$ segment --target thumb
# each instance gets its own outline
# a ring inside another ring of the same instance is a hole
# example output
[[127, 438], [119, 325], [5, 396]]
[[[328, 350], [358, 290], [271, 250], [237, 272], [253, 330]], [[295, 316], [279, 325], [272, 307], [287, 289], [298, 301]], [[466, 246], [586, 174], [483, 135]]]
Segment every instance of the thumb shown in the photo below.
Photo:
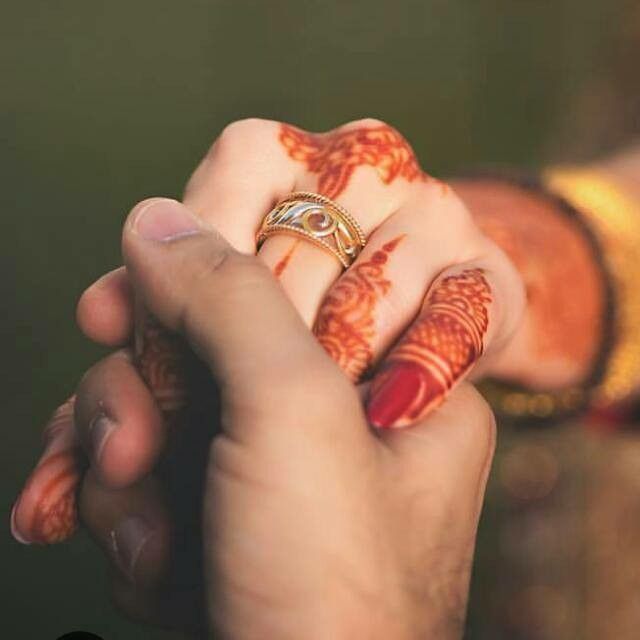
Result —
[[165, 327], [183, 334], [196, 352], [209, 366], [220, 385], [225, 412], [245, 413], [258, 409], [263, 414], [277, 416], [282, 420], [282, 406], [291, 406], [301, 383], [310, 385], [314, 377], [335, 368], [312, 336], [276, 279], [258, 258], [237, 252], [218, 232], [191, 213], [184, 205], [174, 200], [155, 198], [142, 202], [133, 209], [125, 224], [122, 241], [123, 257], [134, 287], [146, 307]]

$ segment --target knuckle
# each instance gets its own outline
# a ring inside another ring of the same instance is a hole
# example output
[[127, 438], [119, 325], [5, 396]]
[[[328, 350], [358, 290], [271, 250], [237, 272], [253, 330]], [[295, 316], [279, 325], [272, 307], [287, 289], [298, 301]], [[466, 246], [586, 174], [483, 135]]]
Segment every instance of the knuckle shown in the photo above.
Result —
[[212, 152], [219, 153], [235, 153], [237, 149], [244, 149], [249, 144], [253, 145], [264, 140], [266, 136], [272, 136], [276, 122], [259, 118], [247, 118], [232, 122], [225, 126], [211, 148]]
[[[463, 239], [469, 248], [477, 246], [482, 237], [478, 228], [469, 210], [459, 197], [449, 188], [445, 189], [439, 180], [427, 180], [425, 181], [415, 181], [407, 186], [408, 194], [406, 200], [403, 204], [403, 208], [408, 211], [417, 211], [421, 213], [419, 220], [429, 228], [435, 228], [439, 237], [450, 239], [455, 239], [456, 245], [460, 246], [460, 240]], [[442, 223], [446, 220], [446, 224]]]
[[189, 178], [185, 187], [185, 193], [192, 194], [208, 180], [215, 166], [225, 168], [227, 179], [245, 175], [249, 167], [254, 168], [263, 166], [270, 162], [278, 135], [279, 122], [260, 118], [245, 118], [230, 123], [225, 126], [209, 147], [203, 159]]
[[[324, 424], [328, 431], [334, 424], [339, 430], [343, 424], [361, 413], [361, 406], [358, 395], [353, 386], [330, 362], [328, 366], [318, 363], [311, 364], [284, 360], [275, 364], [262, 390], [268, 397], [263, 398], [261, 405], [277, 406], [277, 415], [282, 415], [285, 410], [293, 421], [299, 421], [301, 416], [312, 417], [313, 421]], [[273, 379], [278, 379], [277, 391], [272, 383]]]
[[350, 129], [367, 129], [380, 128], [382, 127], [396, 130], [387, 123], [379, 119], [371, 117], [366, 117], [358, 119], [348, 122], [341, 128]]
[[[447, 191], [445, 203], [446, 211], [443, 212], [446, 217], [447, 225], [453, 225], [456, 229], [461, 230], [477, 232], [477, 228], [469, 210], [463, 202], [452, 190]], [[437, 193], [441, 198], [442, 186], [435, 182], [427, 182], [426, 186]]]

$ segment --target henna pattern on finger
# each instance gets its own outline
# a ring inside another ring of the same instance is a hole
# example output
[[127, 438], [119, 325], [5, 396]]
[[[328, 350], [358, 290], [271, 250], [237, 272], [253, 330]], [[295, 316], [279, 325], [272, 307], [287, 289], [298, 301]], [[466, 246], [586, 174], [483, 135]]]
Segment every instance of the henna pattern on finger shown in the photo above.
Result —
[[309, 172], [319, 174], [318, 193], [334, 199], [345, 190], [353, 173], [358, 166], [371, 166], [376, 170], [381, 180], [387, 185], [400, 176], [410, 182], [418, 178], [429, 178], [421, 170], [412, 148], [399, 132], [387, 125], [349, 129], [341, 129], [325, 134], [308, 133], [290, 125], [281, 124], [280, 140], [291, 158], [305, 163]]
[[435, 286], [427, 299], [424, 310], [388, 358], [383, 369], [375, 378], [371, 387], [367, 411], [370, 422], [376, 427], [402, 427], [417, 421], [440, 404], [454, 384], [462, 378], [483, 352], [483, 341], [489, 325], [489, 306], [492, 301], [491, 290], [482, 269], [469, 269], [457, 274], [446, 277]]
[[[73, 419], [75, 396], [73, 396], [56, 410], [44, 431], [45, 451], [40, 461], [31, 474], [12, 510], [11, 527], [15, 538], [26, 543], [52, 544], [63, 541], [73, 534], [78, 524], [76, 497], [86, 461], [75, 438]], [[186, 345], [177, 335], [167, 332], [152, 317], [146, 315], [139, 340], [141, 348], [136, 360], [136, 366], [150, 389], [166, 421], [171, 424], [179, 411], [185, 404], [187, 396], [187, 376], [190, 362]]]
[[[45, 450], [41, 459], [31, 475], [12, 510], [11, 519], [11, 527], [15, 538], [26, 543], [54, 544], [69, 538], [77, 528], [77, 514], [76, 495], [84, 465], [80, 450], [75, 440], [73, 417], [75, 397], [74, 395], [55, 411], [44, 432]], [[22, 496], [28, 496], [28, 500]]]
[[167, 415], [171, 415], [180, 410], [185, 404], [187, 396], [186, 366], [187, 354], [186, 346], [178, 335], [170, 333], [148, 314], [146, 314], [139, 341], [139, 352], [136, 358], [136, 365], [141, 375], [149, 388], [161, 411]]
[[373, 340], [375, 336], [375, 311], [378, 301], [388, 293], [392, 283], [384, 277], [384, 268], [390, 255], [405, 236], [401, 235], [389, 242], [373, 253], [368, 260], [356, 264], [343, 275], [329, 292], [321, 307], [314, 328], [316, 338], [327, 352], [353, 381], [357, 381], [370, 365], [373, 358]]
[[77, 527], [76, 502], [76, 491], [79, 485], [80, 477], [76, 452], [68, 450], [51, 456], [38, 466], [34, 472], [40, 475], [51, 475], [51, 479], [41, 489], [42, 493], [34, 513], [32, 523], [27, 537], [34, 542], [49, 544], [60, 542], [73, 534]]
[[293, 255], [299, 244], [300, 240], [295, 240], [292, 244], [289, 249], [281, 259], [277, 263], [274, 268], [273, 272], [276, 277], [280, 278], [287, 267]]

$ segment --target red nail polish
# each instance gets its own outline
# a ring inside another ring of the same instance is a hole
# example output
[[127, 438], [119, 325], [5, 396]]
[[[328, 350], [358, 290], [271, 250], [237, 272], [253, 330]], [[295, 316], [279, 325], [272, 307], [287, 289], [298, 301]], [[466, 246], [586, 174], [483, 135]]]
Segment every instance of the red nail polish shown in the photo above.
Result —
[[441, 383], [426, 369], [414, 363], [408, 362], [394, 364], [386, 371], [379, 374], [373, 382], [366, 410], [369, 423], [378, 428], [402, 427], [412, 423], [420, 418], [444, 396], [444, 390]]

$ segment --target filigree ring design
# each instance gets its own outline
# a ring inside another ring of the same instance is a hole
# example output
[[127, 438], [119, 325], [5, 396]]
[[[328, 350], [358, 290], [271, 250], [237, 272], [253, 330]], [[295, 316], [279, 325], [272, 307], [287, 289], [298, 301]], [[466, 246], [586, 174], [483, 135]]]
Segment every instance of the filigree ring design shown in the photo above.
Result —
[[259, 247], [269, 235], [284, 233], [301, 236], [334, 255], [346, 269], [351, 265], [366, 243], [366, 236], [358, 223], [343, 207], [324, 196], [310, 192], [293, 192], [282, 200], [265, 216], [256, 238]]

